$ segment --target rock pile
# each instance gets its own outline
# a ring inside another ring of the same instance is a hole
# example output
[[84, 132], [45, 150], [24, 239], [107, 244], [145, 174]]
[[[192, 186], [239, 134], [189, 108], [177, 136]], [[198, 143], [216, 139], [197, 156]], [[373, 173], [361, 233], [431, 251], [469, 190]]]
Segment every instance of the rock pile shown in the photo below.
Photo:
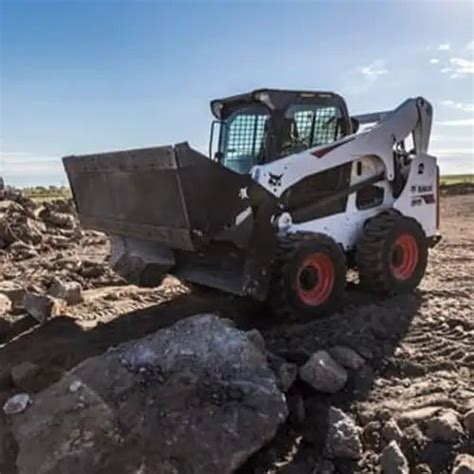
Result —
[[14, 253], [17, 258], [24, 259], [33, 257], [40, 251], [45, 250], [49, 247], [54, 247], [59, 242], [65, 242], [64, 239], [77, 241], [81, 236], [81, 231], [74, 213], [72, 200], [60, 200], [38, 204], [33, 200], [22, 195], [19, 191], [7, 188], [0, 203], [0, 248]]
[[81, 303], [82, 299], [82, 289], [92, 288], [109, 284], [119, 284], [123, 282], [110, 268], [106, 260], [109, 250], [107, 238], [103, 235], [92, 231], [82, 231], [75, 213], [73, 201], [69, 199], [64, 199], [46, 202], [40, 204], [11, 188], [6, 188], [0, 201], [0, 314], [25, 310], [41, 321], [58, 312], [57, 300], [63, 300], [69, 305]]

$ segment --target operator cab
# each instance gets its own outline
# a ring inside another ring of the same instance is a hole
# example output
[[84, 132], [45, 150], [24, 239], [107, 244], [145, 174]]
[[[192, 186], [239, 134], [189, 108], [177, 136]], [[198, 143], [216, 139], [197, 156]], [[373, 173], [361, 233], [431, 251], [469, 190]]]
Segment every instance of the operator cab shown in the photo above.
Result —
[[[226, 167], [240, 173], [248, 173], [253, 166], [270, 162], [279, 158], [338, 140], [352, 132], [352, 124], [343, 98], [336, 94], [328, 92], [308, 92], [262, 89], [249, 93], [212, 101], [211, 109], [216, 119], [211, 126], [210, 156], [220, 162]], [[212, 149], [215, 125], [220, 125], [217, 148], [217, 152], [213, 156]]]

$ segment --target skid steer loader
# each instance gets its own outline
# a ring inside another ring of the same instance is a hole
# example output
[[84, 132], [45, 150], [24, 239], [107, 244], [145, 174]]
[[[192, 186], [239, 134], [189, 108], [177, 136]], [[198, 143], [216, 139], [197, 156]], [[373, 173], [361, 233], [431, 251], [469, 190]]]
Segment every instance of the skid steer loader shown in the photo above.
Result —
[[185, 144], [63, 158], [81, 222], [85, 227], [108, 233], [112, 238], [112, 262], [116, 271], [131, 282], [148, 286], [158, 285], [165, 274], [173, 274], [182, 279], [271, 303], [276, 313], [314, 317], [334, 311], [343, 301], [347, 268], [355, 268], [364, 287], [376, 293], [393, 294], [413, 290], [425, 273], [428, 249], [438, 241], [438, 170], [436, 158], [427, 154], [432, 118], [432, 106], [423, 98], [408, 99], [393, 111], [351, 117], [342, 97], [334, 93], [263, 89], [210, 102], [215, 119], [211, 127], [209, 158]]

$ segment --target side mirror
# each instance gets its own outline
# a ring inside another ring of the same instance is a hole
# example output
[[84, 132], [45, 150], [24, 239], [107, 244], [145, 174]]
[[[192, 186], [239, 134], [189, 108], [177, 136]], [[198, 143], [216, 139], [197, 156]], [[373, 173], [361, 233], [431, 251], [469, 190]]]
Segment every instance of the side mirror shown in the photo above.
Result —
[[218, 162], [219, 162], [224, 158], [224, 154], [222, 152], [218, 151], [214, 154], [214, 160]]
[[[214, 136], [215, 125], [224, 125], [224, 122], [217, 120], [213, 120], [211, 124], [210, 136], [209, 143], [209, 158], [211, 159], [215, 159], [217, 158], [217, 154], [218, 152], [217, 151], [213, 158], [213, 154]], [[220, 137], [219, 136], [218, 141], [219, 142], [220, 141]]]

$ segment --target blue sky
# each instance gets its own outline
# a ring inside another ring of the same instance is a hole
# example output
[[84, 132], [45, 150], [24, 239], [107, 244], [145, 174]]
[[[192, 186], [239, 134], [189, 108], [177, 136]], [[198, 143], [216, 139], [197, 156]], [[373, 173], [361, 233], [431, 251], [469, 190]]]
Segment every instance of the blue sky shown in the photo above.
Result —
[[423, 95], [435, 106], [435, 119], [430, 152], [439, 155], [442, 171], [446, 173], [474, 172], [474, 3], [455, 1], [224, 1], [56, 0], [0, 0], [1, 31], [0, 140], [0, 172], [14, 185], [66, 184], [59, 158], [64, 155], [175, 143], [186, 140], [206, 152], [211, 117], [208, 104], [210, 99], [262, 87], [331, 90], [344, 94], [351, 112], [359, 113], [393, 108], [408, 97]]

